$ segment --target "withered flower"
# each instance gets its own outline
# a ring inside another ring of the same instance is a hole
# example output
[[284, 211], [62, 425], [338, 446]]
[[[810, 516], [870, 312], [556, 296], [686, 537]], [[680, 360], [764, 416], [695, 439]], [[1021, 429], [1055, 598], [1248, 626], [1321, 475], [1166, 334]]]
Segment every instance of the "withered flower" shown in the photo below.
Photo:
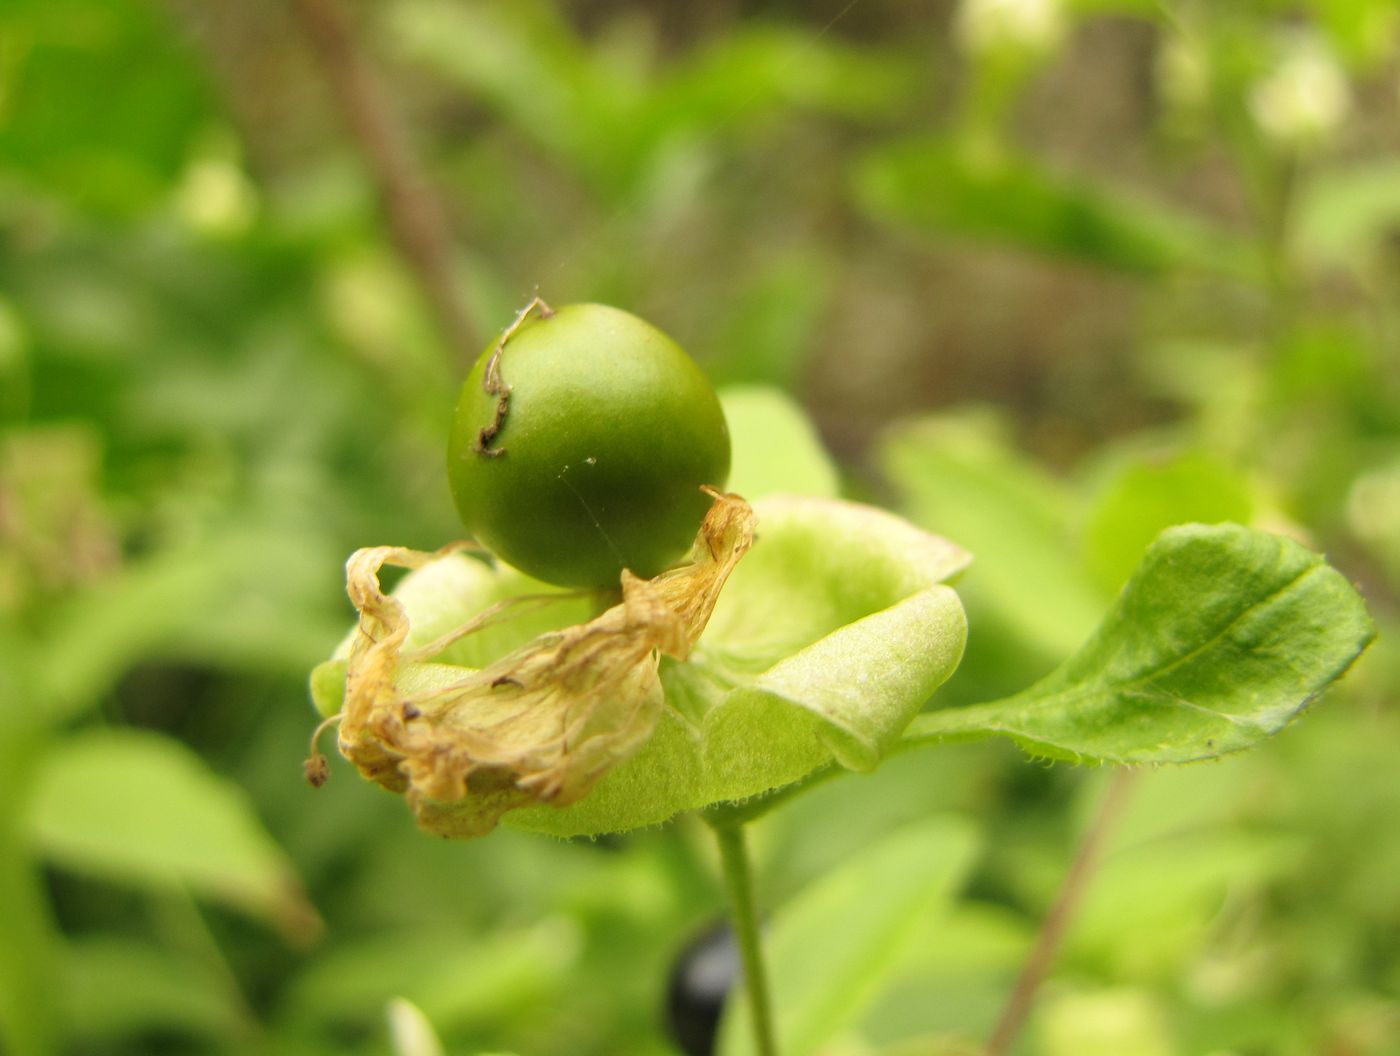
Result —
[[[714, 502], [701, 527], [688, 562], [648, 580], [622, 573], [622, 601], [585, 623], [544, 634], [479, 671], [430, 662], [447, 646], [490, 622], [499, 612], [491, 609], [420, 649], [404, 650], [411, 624], [403, 604], [380, 589], [379, 572], [386, 565], [418, 569], [443, 555], [392, 547], [357, 550], [347, 564], [347, 590], [360, 615], [346, 662], [344, 704], [339, 716], [339, 750], [369, 779], [390, 790], [404, 793], [422, 829], [442, 836], [469, 837], [491, 832], [505, 812], [538, 803], [564, 807], [583, 798], [606, 771], [635, 752], [651, 735], [665, 698], [658, 673], [661, 654], [684, 660], [706, 626], [725, 581], [754, 540], [755, 515], [739, 496], [712, 492]], [[324, 780], [324, 761], [313, 753], [307, 775]]]

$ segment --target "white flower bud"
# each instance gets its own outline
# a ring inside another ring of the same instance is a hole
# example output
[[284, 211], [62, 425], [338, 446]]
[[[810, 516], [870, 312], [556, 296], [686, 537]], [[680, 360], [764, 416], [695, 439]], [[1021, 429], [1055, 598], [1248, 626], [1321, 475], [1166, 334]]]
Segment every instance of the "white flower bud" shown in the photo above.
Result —
[[181, 218], [194, 230], [211, 236], [233, 236], [243, 233], [252, 222], [257, 209], [257, 195], [251, 183], [236, 164], [224, 159], [204, 158], [193, 161], [186, 170], [182, 181], [176, 192], [176, 207]]
[[1352, 102], [1350, 88], [1344, 71], [1321, 39], [1310, 33], [1299, 33], [1285, 39], [1279, 62], [1273, 71], [1254, 85], [1248, 99], [1251, 114], [1264, 133], [1281, 144], [1298, 147], [1313, 145], [1337, 129], [1349, 114]]
[[1066, 27], [1062, 0], [963, 0], [957, 12], [955, 31], [958, 40], [964, 48], [973, 53], [1010, 49], [1039, 51], [1052, 49], [1063, 37]]
[[1382, 549], [1392, 550], [1396, 556], [1400, 556], [1400, 461], [1370, 471], [1359, 477], [1350, 487], [1346, 507], [1348, 525], [1357, 536]]

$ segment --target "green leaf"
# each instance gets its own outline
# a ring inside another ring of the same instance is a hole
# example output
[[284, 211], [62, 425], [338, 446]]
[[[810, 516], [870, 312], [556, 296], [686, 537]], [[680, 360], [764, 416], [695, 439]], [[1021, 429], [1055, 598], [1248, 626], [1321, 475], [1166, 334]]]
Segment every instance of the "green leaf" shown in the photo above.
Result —
[[1395, 54], [1396, 42], [1394, 33], [1386, 31], [1394, 27], [1395, 6], [1385, 0], [1341, 0], [1337, 2], [1316, 5], [1312, 15], [1354, 72], [1371, 72]]
[[1250, 747], [1281, 729], [1360, 655], [1375, 633], [1362, 600], [1346, 579], [1319, 556], [1290, 540], [1233, 525], [1187, 525], [1168, 530], [1157, 540], [1098, 631], [1076, 655], [1034, 687], [1001, 701], [922, 715], [910, 728], [912, 743], [956, 736], [1008, 735], [1034, 754], [1089, 762], [1138, 763], [1188, 762]]
[[485, 1031], [557, 999], [580, 968], [580, 937], [572, 920], [554, 915], [525, 928], [513, 928], [474, 937], [439, 930], [397, 929], [343, 944], [324, 952], [303, 970], [289, 987], [284, 1004], [288, 1019], [306, 1030], [322, 1030], [334, 1026], [367, 1029], [387, 993], [403, 993], [444, 1032]]
[[657, 104], [668, 123], [684, 121], [712, 134], [738, 122], [747, 122], [779, 103], [856, 118], [880, 117], [907, 107], [911, 93], [917, 90], [921, 65], [914, 49], [856, 47], [834, 34], [823, 38], [803, 29], [795, 29], [776, 24], [739, 24], [707, 46], [698, 49], [670, 80]]
[[715, 341], [719, 354], [706, 357], [706, 372], [717, 385], [765, 384], [790, 390], [796, 386], [803, 366], [818, 345], [835, 289], [835, 261], [826, 255], [804, 246], [803, 251], [778, 252], [772, 260], [763, 262], [755, 273], [743, 275], [735, 292], [737, 297]]
[[[573, 150], [580, 132], [580, 92], [593, 89], [586, 67], [586, 54], [550, 7], [536, 2], [459, 5], [437, 0], [409, 0], [390, 9], [386, 27], [395, 46], [408, 58], [444, 75], [501, 111], [522, 132], [546, 146], [567, 153]], [[597, 118], [583, 122], [583, 128], [596, 127]]]
[[1386, 235], [1400, 219], [1400, 159], [1390, 157], [1362, 164], [1320, 172], [1301, 188], [1293, 237], [1296, 251], [1304, 262], [1312, 265], [1348, 269], [1381, 261], [1388, 244]]
[[70, 939], [65, 948], [66, 990], [65, 1014], [73, 1034], [93, 1042], [121, 1037], [140, 1037], [163, 1029], [210, 1038], [231, 1039], [252, 1026], [226, 981], [206, 965], [141, 942], [106, 936]]
[[1187, 264], [1237, 268], [1243, 252], [1192, 216], [1177, 214], [1160, 203], [1146, 201], [1047, 170], [1030, 158], [975, 152], [940, 139], [923, 138], [882, 148], [865, 159], [856, 172], [857, 198], [876, 217], [931, 234], [960, 236], [1000, 243], [1127, 272], [1153, 275]]
[[735, 386], [722, 390], [720, 397], [732, 439], [733, 461], [727, 489], [753, 501], [771, 493], [835, 498], [840, 492], [836, 468], [822, 446], [816, 430], [798, 405], [780, 389], [760, 386]]
[[304, 669], [308, 650], [326, 639], [317, 621], [305, 618], [294, 628], [275, 618], [275, 604], [307, 580], [307, 570], [325, 562], [323, 541], [294, 532], [281, 533], [239, 526], [192, 544], [161, 551], [127, 566], [52, 610], [48, 631], [36, 656], [37, 692], [55, 722], [91, 707], [102, 691], [139, 659], [150, 655], [195, 657], [226, 666], [236, 660], [284, 669]]
[[[979, 556], [961, 589], [985, 630], [971, 643], [973, 652], [1002, 645], [987, 639], [993, 632], [1012, 639], [1017, 652], [1044, 656], [1043, 666], [1017, 684], [1044, 672], [1075, 649], [1093, 629], [1103, 608], [1103, 597], [1076, 562], [1072, 527], [1074, 503], [1066, 488], [1014, 449], [1003, 421], [978, 413], [933, 417], [903, 426], [890, 434], [881, 451], [881, 467], [899, 491], [899, 506], [919, 525], [946, 535]], [[985, 629], [990, 618], [996, 632]]]
[[261, 825], [241, 789], [211, 772], [196, 754], [170, 738], [149, 733], [109, 730], [80, 734], [65, 741], [42, 762], [29, 815], [30, 834], [40, 850], [57, 865], [115, 881], [157, 889], [181, 889], [221, 901], [274, 922], [292, 936], [312, 934], [320, 926], [285, 857]]
[[1085, 561], [1099, 584], [1108, 590], [1118, 590], [1135, 569], [1147, 547], [1160, 532], [1173, 525], [1188, 522], [1214, 523], [1228, 521], [1247, 523], [1254, 513], [1254, 503], [1247, 481], [1227, 463], [1205, 452], [1186, 452], [1170, 457], [1134, 457], [1115, 467], [1110, 477], [1101, 485], [1084, 529]]
[[206, 81], [180, 37], [170, 29], [168, 12], [134, 0], [116, 0], [96, 6], [76, 0], [7, 3], [0, 15], [0, 38], [6, 41], [5, 55], [0, 58], [0, 76], [10, 83], [0, 84], [0, 167], [21, 172], [44, 192], [64, 194], [69, 201], [105, 212], [125, 215], [151, 203], [175, 180], [197, 133], [214, 117]]
[[[856, 1022], [907, 957], [909, 936], [925, 934], [924, 921], [945, 909], [974, 862], [979, 840], [967, 821], [944, 816], [904, 827], [864, 851], [846, 866], [820, 879], [779, 911], [768, 930], [765, 943], [772, 984], [779, 1048], [787, 1056], [808, 1055]], [[747, 1056], [754, 1051], [746, 1000], [730, 1004], [722, 1025], [720, 1051], [725, 1056]]]
[[[861, 1030], [869, 1039], [898, 1038], [909, 1040], [931, 1036], [965, 1037], [989, 1033], [1033, 941], [1036, 925], [1005, 906], [964, 898], [914, 924], [905, 942], [905, 956], [882, 993], [861, 1018]], [[913, 1056], [932, 1056], [936, 1050], [924, 1050], [911, 1043], [908, 1049], [895, 1049]], [[960, 1050], [966, 1056], [981, 1056], [980, 1048]]]
[[[1223, 901], [1231, 891], [1238, 897], [1276, 881], [1306, 855], [1303, 843], [1289, 834], [1252, 832], [1239, 826], [1194, 832], [1171, 839], [1160, 839], [1108, 856], [1078, 912], [1066, 953], [1080, 961], [1112, 966], [1116, 977], [1177, 979], [1207, 943]], [[1124, 945], [1123, 935], [1139, 936], [1132, 944]]]
[[919, 82], [920, 64], [915, 53], [855, 47], [776, 26], [740, 26], [683, 56], [670, 55], [639, 23], [622, 21], [585, 42], [551, 5], [535, 0], [509, 0], [463, 5], [437, 0], [407, 0], [392, 7], [386, 28], [405, 56], [466, 89], [499, 112], [518, 134], [533, 141], [588, 180], [602, 196], [635, 206], [637, 192], [663, 173], [677, 146], [731, 139], [776, 113], [801, 107], [856, 117], [882, 115], [906, 107]]

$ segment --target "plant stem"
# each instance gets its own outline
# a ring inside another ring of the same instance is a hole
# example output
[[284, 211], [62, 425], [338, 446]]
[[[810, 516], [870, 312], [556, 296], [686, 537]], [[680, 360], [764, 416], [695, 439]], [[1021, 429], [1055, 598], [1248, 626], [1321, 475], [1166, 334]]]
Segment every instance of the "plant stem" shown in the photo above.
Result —
[[1101, 802], [1097, 813], [1084, 836], [1052, 906], [1044, 919], [1039, 933], [984, 1051], [984, 1056], [1005, 1056], [1028, 1015], [1037, 989], [1047, 974], [1062, 943], [1069, 924], [1087, 889], [1089, 881], [1099, 865], [1106, 840], [1125, 806], [1138, 771], [1124, 767], [1115, 772]]
[[743, 824], [712, 823], [719, 849], [723, 876], [730, 905], [732, 925], [739, 945], [757, 1056], [777, 1056], [778, 1051], [775, 1038], [768, 984], [762, 956], [761, 942], [754, 899], [751, 873]]

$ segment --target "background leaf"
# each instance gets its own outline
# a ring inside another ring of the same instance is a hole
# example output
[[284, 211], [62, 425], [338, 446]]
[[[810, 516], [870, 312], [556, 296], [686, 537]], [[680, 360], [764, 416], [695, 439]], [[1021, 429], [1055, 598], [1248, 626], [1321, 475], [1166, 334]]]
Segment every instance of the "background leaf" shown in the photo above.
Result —
[[977, 560], [959, 585], [972, 618], [981, 629], [970, 641], [966, 667], [950, 687], [952, 693], [967, 679], [988, 687], [981, 699], [1017, 688], [1042, 675], [1074, 650], [1097, 625], [1107, 598], [1077, 562], [1075, 497], [1065, 484], [1015, 451], [1004, 422], [990, 412], [964, 412], [910, 422], [890, 432], [881, 450], [881, 465], [898, 492], [898, 506], [917, 524], [940, 533], [975, 553]]
[[221, 1038], [247, 1036], [251, 1026], [247, 1011], [240, 1006], [237, 993], [230, 993], [226, 980], [196, 959], [160, 949], [148, 942], [110, 936], [81, 938], [67, 946], [64, 968], [69, 989], [65, 1012], [76, 1036], [87, 1039], [138, 1038], [163, 1030], [196, 1035], [214, 1042]]
[[1127, 458], [1107, 475], [1092, 502], [1083, 529], [1084, 562], [1103, 590], [1116, 591], [1126, 582], [1157, 535], [1174, 524], [1187, 522], [1212, 523], [1226, 522], [1249, 523], [1255, 505], [1246, 480], [1223, 460], [1198, 450], [1169, 456]]
[[[92, 706], [101, 688], [124, 674], [139, 659], [154, 655], [189, 658], [214, 656], [227, 663], [239, 655], [272, 669], [300, 671], [335, 633], [331, 613], [318, 585], [308, 586], [309, 573], [332, 559], [324, 539], [295, 532], [252, 531], [242, 528], [199, 543], [170, 548], [146, 560], [134, 562], [58, 607], [50, 630], [36, 651], [39, 698], [54, 720], [68, 718]], [[276, 618], [280, 609], [300, 602], [310, 608], [296, 627], [288, 629]]]
[[732, 386], [721, 390], [720, 396], [731, 437], [733, 460], [727, 488], [751, 501], [772, 494], [837, 497], [839, 490], [837, 471], [810, 422], [796, 403], [779, 389], [759, 386]]
[[1082, 180], [1053, 173], [1030, 159], [968, 149], [946, 140], [920, 139], [882, 147], [861, 163], [856, 176], [857, 196], [878, 217], [929, 233], [988, 240], [1131, 273], [1156, 274], [1189, 261], [1216, 266], [1238, 265], [1239, 249], [1191, 215], [1174, 215], [1162, 204], [1137, 200]]
[[[904, 957], [906, 940], [923, 933], [922, 922], [943, 912], [970, 869], [979, 844], [975, 830], [959, 818], [934, 818], [904, 827], [863, 850], [857, 858], [805, 889], [776, 914], [765, 935], [780, 1052], [796, 1056], [815, 1053], [858, 1020]], [[754, 1050], [746, 1000], [731, 1001], [724, 1018], [719, 1052], [726, 1056], [748, 1056]]]
[[99, 210], [125, 215], [149, 203], [174, 180], [207, 106], [207, 88], [202, 73], [176, 41], [159, 8], [126, 0], [96, 6], [75, 0], [38, 3], [9, 3], [0, 18], [0, 35], [7, 39], [8, 65], [13, 62], [12, 83], [4, 86], [4, 119], [0, 121], [0, 167], [22, 172], [38, 186], [64, 192], [69, 199]]
[[910, 728], [911, 737], [932, 739], [955, 734], [1007, 734], [1034, 753], [1079, 760], [1124, 763], [1187, 762], [1249, 747], [1279, 730], [1356, 659], [1375, 634], [1372, 623], [1356, 590], [1320, 557], [1288, 539], [1232, 525], [1170, 528], [1153, 546], [1098, 632], [1076, 655], [1038, 684], [1007, 700], [926, 714]]
[[304, 898], [284, 856], [260, 824], [241, 789], [212, 773], [199, 757], [170, 738], [148, 733], [111, 730], [90, 732], [62, 743], [45, 759], [38, 777], [29, 819], [31, 835], [42, 852], [57, 865], [110, 880], [150, 887], [184, 890], [235, 906], [279, 925], [290, 934], [305, 937], [319, 929], [319, 919]]

